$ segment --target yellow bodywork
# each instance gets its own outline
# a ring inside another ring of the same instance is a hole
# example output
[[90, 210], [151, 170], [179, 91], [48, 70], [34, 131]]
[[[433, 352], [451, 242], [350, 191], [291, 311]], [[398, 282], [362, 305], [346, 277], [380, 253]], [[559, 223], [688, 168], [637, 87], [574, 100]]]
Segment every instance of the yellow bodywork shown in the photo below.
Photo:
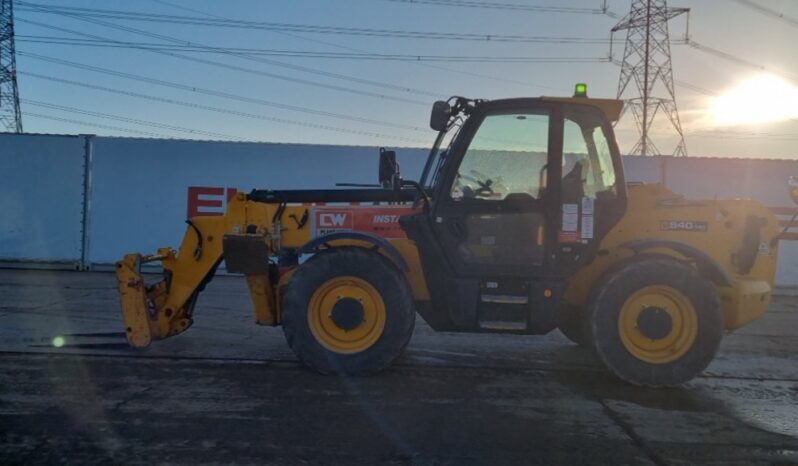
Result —
[[[294, 223], [276, 224], [271, 223], [279, 205], [248, 201], [242, 192], [229, 202], [225, 216], [196, 216], [190, 220], [202, 234], [202, 245], [200, 250], [197, 233], [192, 227], [188, 227], [178, 251], [163, 247], [154, 256], [143, 256], [137, 253], [127, 255], [115, 265], [123, 314], [129, 343], [135, 347], [147, 347], [151, 341], [167, 338], [185, 331], [193, 322], [190, 312], [192, 298], [223, 257], [223, 239], [225, 235], [242, 234], [254, 225], [271, 252], [286, 248], [299, 248], [311, 240], [311, 229], [306, 225], [299, 229]], [[247, 274], [246, 277], [253, 305], [256, 324], [277, 326], [281, 321], [281, 299], [284, 288], [293, 273], [293, 268], [281, 273], [276, 286], [271, 283], [268, 274]], [[407, 239], [389, 240], [406, 260], [408, 267], [405, 276], [416, 299], [427, 300], [429, 296], [416, 246]], [[165, 280], [147, 287], [141, 274], [141, 264], [160, 261], [169, 280], [168, 291]], [[287, 205], [280, 218], [302, 218], [309, 207], [302, 205]], [[340, 240], [332, 242], [331, 246], [352, 246], [373, 247], [370, 243], [354, 240]]]
[[[568, 303], [580, 306], [584, 305], [594, 284], [608, 268], [619, 261], [632, 257], [635, 253], [622, 245], [631, 241], [643, 239], [663, 239], [677, 241], [694, 247], [714, 259], [732, 278], [732, 287], [717, 287], [724, 316], [726, 330], [732, 330], [738, 328], [763, 314], [768, 307], [776, 270], [779, 224], [773, 213], [759, 202], [750, 200], [686, 200], [660, 184], [633, 186], [629, 188], [627, 211], [623, 218], [601, 241], [600, 253], [591, 264], [581, 269], [570, 279], [565, 298]], [[759, 252], [753, 267], [745, 274], [739, 273], [735, 258], [741, 245], [748, 216], [762, 217], [766, 222], [762, 228]], [[663, 230], [663, 222], [707, 222], [707, 231]], [[660, 248], [645, 252], [665, 254], [688, 260], [672, 249]]]
[[[623, 245], [633, 240], [662, 239], [678, 241], [694, 247], [710, 256], [732, 279], [732, 286], [717, 286], [727, 330], [733, 330], [763, 314], [768, 307], [776, 268], [778, 222], [769, 210], [756, 201], [737, 200], [721, 201], [687, 201], [660, 185], [630, 186], [626, 214], [602, 240], [595, 259], [577, 271], [568, 282], [564, 300], [569, 305], [584, 306], [590, 291], [606, 270], [620, 261], [631, 257], [636, 253]], [[311, 240], [311, 229], [307, 226], [299, 228], [296, 222], [272, 223], [279, 205], [248, 201], [242, 192], [229, 203], [225, 216], [196, 217], [191, 220], [202, 235], [202, 248], [196, 231], [189, 226], [178, 251], [162, 247], [155, 256], [128, 255], [117, 264], [117, 274], [128, 340], [133, 347], [145, 347], [152, 341], [175, 335], [187, 329], [192, 323], [191, 311], [196, 294], [223, 257], [223, 240], [226, 235], [248, 235], [265, 242], [269, 251], [279, 251], [285, 248], [299, 248]], [[266, 272], [247, 274], [247, 281], [251, 294], [256, 322], [263, 325], [278, 325], [281, 321], [281, 304], [283, 291], [295, 269], [281, 270], [274, 283]], [[416, 301], [429, 301], [429, 294], [416, 245], [408, 239], [391, 239], [392, 243], [408, 264], [405, 276]], [[744, 235], [746, 220], [750, 215], [766, 219], [761, 231], [761, 242], [755, 262], [748, 273], [739, 273], [735, 258]], [[168, 280], [147, 286], [140, 272], [141, 263], [161, 261]], [[662, 229], [667, 222], [706, 222], [706, 231]], [[302, 205], [287, 205], [280, 218], [302, 218], [310, 207]], [[332, 247], [347, 245], [373, 247], [367, 243], [350, 239], [331, 242]], [[686, 259], [672, 249], [660, 248], [645, 252], [664, 254]]]

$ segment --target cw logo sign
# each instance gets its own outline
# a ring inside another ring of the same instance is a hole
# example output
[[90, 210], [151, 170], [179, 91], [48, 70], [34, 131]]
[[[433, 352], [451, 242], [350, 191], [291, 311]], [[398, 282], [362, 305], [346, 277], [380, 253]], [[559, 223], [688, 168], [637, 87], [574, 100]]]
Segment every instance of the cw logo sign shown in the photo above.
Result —
[[352, 215], [348, 212], [344, 211], [334, 212], [336, 211], [331, 212], [320, 212], [318, 215], [318, 227], [323, 228], [352, 228]]

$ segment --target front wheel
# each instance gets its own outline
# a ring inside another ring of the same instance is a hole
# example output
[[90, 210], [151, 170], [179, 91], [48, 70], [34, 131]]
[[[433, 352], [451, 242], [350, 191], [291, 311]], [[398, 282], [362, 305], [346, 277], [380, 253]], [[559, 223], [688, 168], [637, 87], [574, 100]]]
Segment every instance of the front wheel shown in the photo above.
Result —
[[564, 336], [581, 347], [586, 348], [590, 348], [590, 341], [585, 328], [584, 319], [584, 313], [580, 307], [574, 306], [565, 306], [558, 310], [558, 328]]
[[288, 285], [283, 300], [283, 329], [289, 346], [303, 363], [324, 374], [358, 374], [374, 372], [384, 369], [400, 356], [412, 335], [415, 316], [411, 292], [403, 276], [389, 260], [373, 251], [357, 247], [339, 247], [320, 252], [298, 268]]
[[713, 285], [701, 276], [692, 266], [670, 258], [655, 258], [630, 263], [616, 271], [593, 293], [588, 316], [594, 346], [597, 354], [611, 372], [623, 380], [637, 385], [657, 387], [678, 385], [691, 379], [704, 370], [712, 360], [722, 339], [723, 321], [717, 294]]

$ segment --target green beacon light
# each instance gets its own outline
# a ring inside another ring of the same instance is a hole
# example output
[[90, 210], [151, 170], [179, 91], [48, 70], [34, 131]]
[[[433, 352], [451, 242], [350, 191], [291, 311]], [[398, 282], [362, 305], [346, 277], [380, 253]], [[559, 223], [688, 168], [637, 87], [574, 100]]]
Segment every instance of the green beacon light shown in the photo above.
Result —
[[574, 97], [587, 97], [587, 84], [583, 83], [577, 83], [575, 87], [575, 92]]

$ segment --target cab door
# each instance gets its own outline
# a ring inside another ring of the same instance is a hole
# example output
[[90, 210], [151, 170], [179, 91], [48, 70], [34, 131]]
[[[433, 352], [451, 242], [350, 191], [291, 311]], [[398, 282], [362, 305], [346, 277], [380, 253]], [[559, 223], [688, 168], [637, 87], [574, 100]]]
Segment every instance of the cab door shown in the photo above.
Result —
[[451, 320], [460, 326], [481, 330], [529, 333], [545, 333], [553, 328], [556, 298], [565, 281], [552, 276], [549, 269], [551, 245], [555, 241], [561, 172], [562, 120], [558, 107], [540, 104], [489, 110], [473, 117], [465, 139], [454, 150], [437, 191], [432, 213], [434, 237], [449, 266], [450, 276], [443, 279]]
[[548, 109], [490, 112], [482, 118], [465, 147], [461, 147], [459, 161], [454, 159], [436, 200], [434, 211], [437, 236], [457, 275], [461, 277], [524, 276], [540, 274], [546, 261], [548, 231], [550, 223], [547, 219], [547, 204], [554, 204], [556, 190], [549, 190], [552, 115]]

